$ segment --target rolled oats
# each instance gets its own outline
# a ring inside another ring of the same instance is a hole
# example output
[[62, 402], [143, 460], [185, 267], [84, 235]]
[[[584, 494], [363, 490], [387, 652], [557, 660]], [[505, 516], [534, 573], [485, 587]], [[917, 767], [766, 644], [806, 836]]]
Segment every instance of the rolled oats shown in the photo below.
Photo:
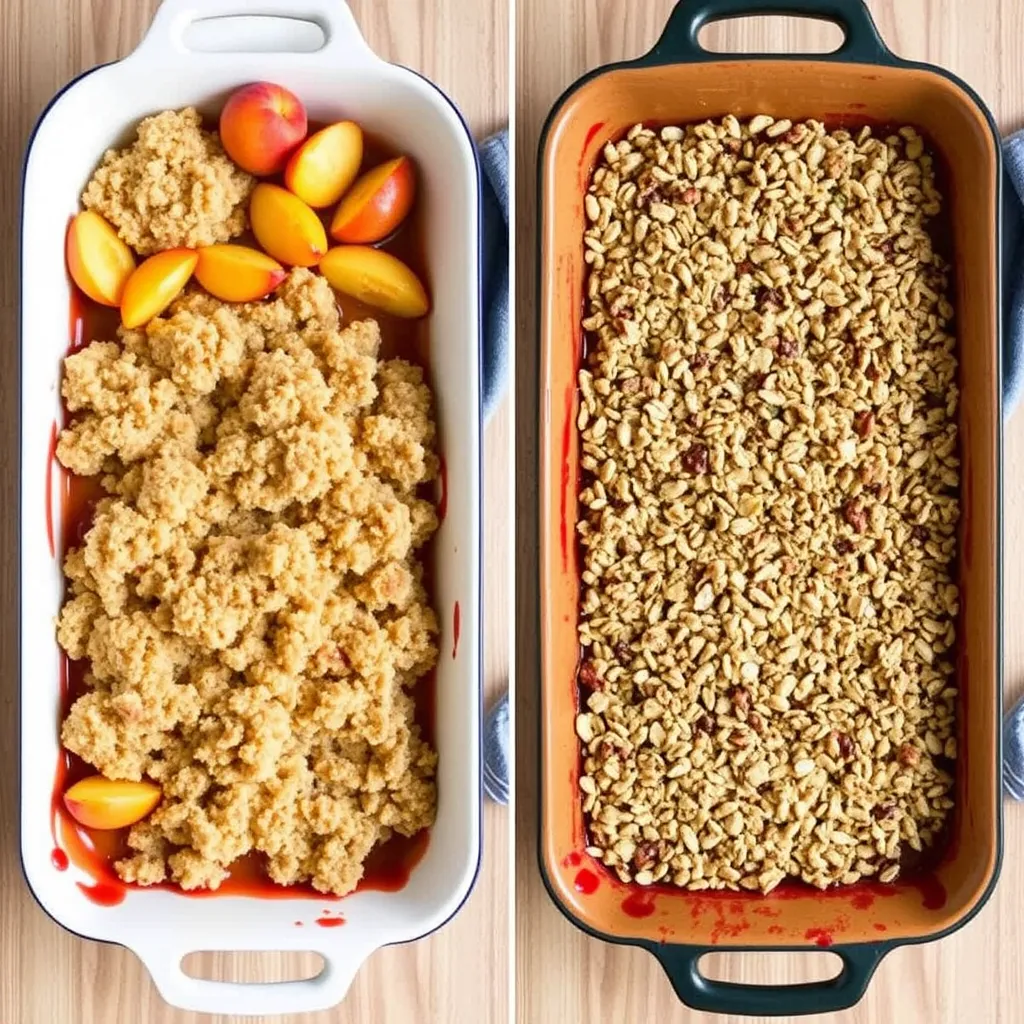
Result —
[[932, 160], [913, 127], [883, 137], [758, 115], [742, 126], [735, 118], [656, 131], [639, 125], [605, 148], [585, 199], [588, 282], [584, 324], [591, 346], [579, 382], [582, 483], [578, 532], [582, 553], [580, 712], [575, 725], [585, 759], [581, 785], [592, 853], [626, 882], [770, 891], [788, 876], [819, 886], [898, 878], [902, 853], [933, 845], [952, 806], [951, 762], [955, 756], [958, 481], [957, 374], [947, 267], [929, 237], [929, 223], [941, 209]]

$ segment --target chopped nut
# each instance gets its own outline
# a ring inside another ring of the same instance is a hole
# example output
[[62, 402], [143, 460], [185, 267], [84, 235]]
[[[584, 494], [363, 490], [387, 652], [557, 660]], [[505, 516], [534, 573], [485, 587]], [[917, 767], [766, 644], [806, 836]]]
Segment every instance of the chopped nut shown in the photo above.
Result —
[[900, 746], [897, 758], [900, 765], [907, 767], [914, 767], [920, 762], [920, 751], [910, 743], [905, 743]]
[[683, 455], [683, 465], [686, 470], [693, 474], [707, 474], [709, 465], [708, 450], [706, 445], [698, 443], [691, 445]]
[[652, 869], [658, 861], [659, 857], [659, 848], [657, 843], [653, 842], [644, 842], [637, 847], [633, 857], [633, 861], [634, 865], [638, 871]]
[[715, 728], [714, 721], [709, 715], [703, 715], [696, 723], [697, 730], [701, 732], [709, 735], [713, 733]]
[[869, 411], [856, 413], [854, 420], [854, 428], [857, 434], [862, 438], [870, 436], [874, 429], [875, 423], [875, 417], [873, 412]]
[[858, 533], [863, 533], [867, 529], [869, 521], [867, 513], [862, 503], [857, 499], [852, 499], [845, 504], [842, 511], [843, 517], [850, 526]]
[[581, 685], [590, 690], [597, 691], [604, 689], [604, 684], [593, 664], [588, 661], [584, 661], [580, 666], [578, 673], [578, 679]]

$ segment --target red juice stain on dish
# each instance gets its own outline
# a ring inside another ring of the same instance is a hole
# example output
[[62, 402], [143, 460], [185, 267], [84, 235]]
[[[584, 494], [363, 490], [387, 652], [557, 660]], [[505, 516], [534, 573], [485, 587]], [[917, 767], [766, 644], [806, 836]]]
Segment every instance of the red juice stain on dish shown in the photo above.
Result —
[[339, 915], [338, 917], [328, 916], [317, 918], [315, 922], [318, 926], [325, 928], [330, 928], [342, 926], [346, 924], [346, 920]]
[[294, 926], [302, 927], [305, 923], [301, 921], [294, 921]]
[[650, 892], [634, 892], [622, 902], [621, 907], [624, 913], [633, 918], [645, 918], [652, 915], [655, 911], [654, 894]]
[[947, 892], [936, 876], [932, 875], [907, 881], [908, 886], [917, 889], [921, 895], [923, 908], [929, 910], [940, 910], [944, 908], [947, 902]]
[[599, 888], [599, 880], [596, 874], [586, 869], [581, 869], [576, 875], [574, 881], [574, 888], [579, 892], [585, 895], [591, 895]]
[[781, 934], [785, 931], [782, 926], [775, 924], [769, 926], [767, 930], [769, 934], [777, 935]]
[[125, 900], [126, 886], [103, 882], [97, 882], [89, 884], [77, 882], [78, 887], [91, 902], [101, 906], [110, 907], [118, 905]]
[[460, 605], [457, 600], [454, 604], [453, 615], [453, 636], [452, 659], [456, 659], [460, 634]]
[[63, 872], [67, 870], [69, 866], [69, 861], [68, 856], [64, 850], [56, 846], [51, 853], [51, 861], [56, 870]]
[[735, 922], [727, 921], [723, 918], [719, 918], [713, 927], [710, 934], [710, 940], [711, 944], [716, 945], [720, 943], [723, 938], [738, 938], [741, 934], [749, 929], [750, 925], [748, 921]]
[[563, 867], [577, 867], [581, 865], [582, 859], [581, 855], [577, 852], [573, 851], [564, 858], [563, 863]]
[[439, 521], [443, 521], [446, 515], [447, 507], [448, 490], [447, 481], [447, 469], [446, 462], [443, 456], [439, 456], [439, 478], [440, 493], [437, 505], [437, 517]]
[[887, 926], [883, 923], [875, 923], [873, 926], [876, 931], [881, 932], [887, 932]]
[[590, 171], [593, 161], [588, 159], [588, 152], [593, 141], [598, 134], [605, 126], [605, 122], [597, 122], [590, 127], [585, 137], [578, 165], [580, 177], [580, 192], [585, 193], [588, 187]]
[[605, 124], [604, 122], [597, 122], [590, 127], [585, 137], [583, 149], [584, 151], [584, 156], [591, 143], [597, 134], [604, 128]]
[[56, 464], [56, 450], [59, 433], [57, 423], [53, 422], [49, 439], [47, 461], [45, 506], [46, 510], [46, 526], [48, 543], [51, 557], [56, 557], [53, 511], [53, 478], [55, 469], [60, 472], [59, 468]]
[[832, 935], [828, 930], [821, 928], [810, 928], [804, 933], [805, 940], [814, 941], [817, 946], [825, 948], [830, 947], [833, 943], [833, 939]]
[[570, 483], [570, 477], [569, 458], [573, 425], [573, 410], [574, 386], [566, 387], [565, 404], [565, 416], [563, 424], [560, 506], [560, 535], [563, 570], [568, 571], [569, 526], [568, 517], [568, 494]]
[[875, 898], [873, 894], [869, 892], [858, 892], [853, 894], [850, 902], [852, 907], [859, 910], [864, 910], [870, 908], [874, 903]]

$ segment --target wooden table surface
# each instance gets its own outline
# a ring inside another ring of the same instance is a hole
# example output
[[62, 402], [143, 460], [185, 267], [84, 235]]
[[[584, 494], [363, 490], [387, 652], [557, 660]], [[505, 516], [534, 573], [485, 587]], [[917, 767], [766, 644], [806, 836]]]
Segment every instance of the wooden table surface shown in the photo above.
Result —
[[[524, 1024], [613, 1024], [640, 1022], [707, 1024], [727, 1019], [690, 1012], [677, 1002], [665, 975], [648, 954], [591, 940], [565, 921], [549, 902], [536, 868], [536, 537], [536, 342], [534, 298], [534, 193], [538, 129], [556, 98], [579, 74], [602, 63], [638, 55], [651, 47], [671, 8], [671, 0], [517, 0], [517, 411], [517, 694], [518, 721], [516, 867], [516, 991], [518, 1020]], [[975, 920], [946, 941], [892, 952], [882, 963], [862, 1004], [842, 1014], [803, 1019], [851, 1024], [1005, 1024], [1024, 1021], [1024, 806], [1005, 806], [1005, 857], [997, 892]], [[897, 54], [951, 68], [979, 91], [1006, 133], [1024, 123], [1024, 6], [1013, 0], [873, 0], [869, 3], [884, 39]], [[1005, 603], [1011, 628], [1024, 588], [1024, 418], [1024, 411], [1007, 427], [1005, 467]], [[839, 37], [833, 30], [803, 20], [760, 20], [710, 29], [718, 45], [747, 50], [797, 49]], [[717, 975], [755, 983], [784, 983], [824, 976], [825, 954], [718, 956]], [[1006, 630], [1005, 695], [1008, 702], [1024, 690], [1024, 630]]]
[[[18, 849], [17, 770], [17, 370], [17, 248], [22, 154], [30, 128], [52, 94], [79, 71], [126, 54], [137, 44], [157, 5], [157, 0], [2, 0], [0, 27], [0, 238], [0, 376], [5, 396], [0, 411], [0, 533], [0, 606], [4, 610], [0, 637], [0, 907], [0, 1024], [190, 1024], [252, 1018], [204, 1016], [172, 1010], [161, 1000], [137, 958], [121, 948], [77, 939], [53, 923], [34, 903], [21, 877]], [[475, 892], [454, 922], [422, 942], [379, 951], [360, 972], [347, 999], [335, 1010], [300, 1018], [310, 1024], [490, 1024], [508, 1018], [508, 811], [488, 803], [484, 817], [485, 857]], [[453, 97], [480, 138], [507, 121], [508, 8], [506, 0], [349, 0], [366, 39], [379, 55], [423, 72]], [[503, 687], [508, 673], [511, 401], [505, 401], [486, 430], [485, 573], [485, 682], [488, 698]], [[200, 955], [197, 974], [235, 980], [272, 980], [299, 976], [307, 958], [274, 954], [214, 955]]]

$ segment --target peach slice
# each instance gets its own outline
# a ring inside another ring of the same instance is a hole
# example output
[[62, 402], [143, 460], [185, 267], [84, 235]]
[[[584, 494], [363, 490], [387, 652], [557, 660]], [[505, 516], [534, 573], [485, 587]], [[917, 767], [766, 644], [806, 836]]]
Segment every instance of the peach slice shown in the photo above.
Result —
[[389, 235], [409, 213], [415, 197], [415, 175], [412, 162], [408, 157], [402, 156], [375, 167], [360, 177], [351, 190], [342, 200], [331, 221], [330, 234], [335, 240], [347, 243], [370, 243], [380, 241]]
[[404, 263], [389, 253], [371, 247], [359, 246], [339, 246], [331, 249], [320, 262], [319, 269], [334, 288], [363, 302], [398, 317], [407, 318], [423, 317], [429, 311], [430, 303], [426, 290], [414, 272]]
[[132, 273], [124, 287], [121, 303], [121, 317], [123, 325], [128, 328], [138, 328], [163, 312], [184, 288], [196, 267], [199, 257], [195, 250], [184, 248], [164, 250], [148, 258]]
[[74, 282], [88, 297], [101, 304], [114, 307], [119, 305], [125, 284], [135, 268], [135, 258], [130, 248], [120, 239], [115, 230], [103, 217], [93, 211], [87, 210], [76, 215], [70, 222], [66, 239], [66, 258], [69, 271]]
[[360, 127], [352, 121], [343, 121], [329, 126], [307, 138], [290, 157], [284, 172], [284, 180], [286, 187], [310, 206], [316, 208], [326, 207], [338, 201], [356, 178], [363, 156], [363, 136]]
[[269, 255], [285, 264], [306, 267], [315, 265], [327, 250], [327, 237], [323, 224], [311, 207], [286, 189], [274, 184], [261, 183], [253, 190], [249, 212], [252, 229], [260, 245]]
[[266, 82], [255, 82], [239, 88], [229, 97], [222, 110], [219, 123], [220, 138], [227, 155], [242, 169], [259, 176], [275, 174], [281, 171], [295, 147], [303, 140], [307, 131], [307, 116], [303, 104], [293, 93], [281, 86]]
[[64, 794], [65, 807], [74, 819], [86, 827], [104, 830], [121, 828], [134, 824], [148, 815], [159, 803], [162, 793], [159, 786], [145, 781], [137, 782], [108, 779], [100, 774], [86, 778], [72, 785]]
[[229, 302], [250, 302], [263, 298], [276, 288], [286, 276], [286, 272], [281, 265], [261, 251], [250, 247], [232, 244], [218, 244], [200, 248], [195, 273], [196, 279], [205, 290], [218, 299]]

